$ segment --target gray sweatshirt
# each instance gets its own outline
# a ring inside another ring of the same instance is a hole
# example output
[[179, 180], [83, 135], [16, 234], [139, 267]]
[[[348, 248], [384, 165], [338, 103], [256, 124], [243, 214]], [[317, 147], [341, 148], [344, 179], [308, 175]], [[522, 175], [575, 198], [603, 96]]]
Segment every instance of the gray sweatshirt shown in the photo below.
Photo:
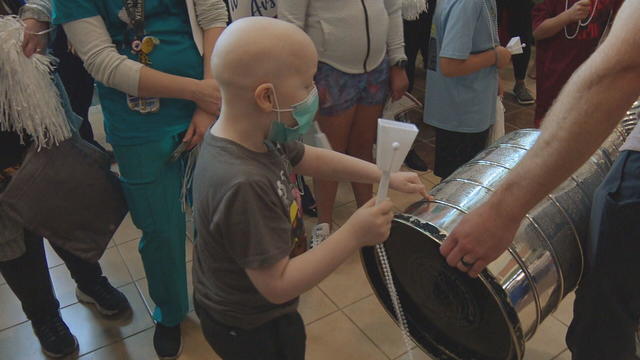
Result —
[[319, 60], [343, 72], [357, 74], [370, 71], [377, 67], [387, 54], [392, 65], [399, 61], [406, 59], [404, 49], [403, 26], [401, 14], [402, 6], [402, 0], [278, 0], [278, 18], [291, 22], [305, 31], [314, 42], [319, 55]]

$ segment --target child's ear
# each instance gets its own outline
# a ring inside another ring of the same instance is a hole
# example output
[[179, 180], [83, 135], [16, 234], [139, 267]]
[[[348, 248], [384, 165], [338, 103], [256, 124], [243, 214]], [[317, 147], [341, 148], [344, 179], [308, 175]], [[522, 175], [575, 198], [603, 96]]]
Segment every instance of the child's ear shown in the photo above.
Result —
[[273, 94], [273, 84], [260, 84], [256, 89], [254, 95], [257, 104], [260, 109], [265, 112], [271, 112], [275, 107], [275, 102]]

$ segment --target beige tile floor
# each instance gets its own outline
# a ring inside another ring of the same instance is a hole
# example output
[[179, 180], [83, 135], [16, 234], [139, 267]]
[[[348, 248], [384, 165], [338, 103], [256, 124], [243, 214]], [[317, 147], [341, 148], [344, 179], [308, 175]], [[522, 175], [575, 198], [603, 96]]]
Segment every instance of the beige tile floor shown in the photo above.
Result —
[[[301, 297], [300, 310], [307, 326], [307, 360], [408, 359], [399, 331], [373, 294], [365, 275], [358, 256], [354, 255], [325, 280]], [[156, 358], [152, 346], [153, 323], [149, 313], [154, 304], [148, 295], [147, 283], [137, 249], [140, 234], [128, 216], [119, 229], [101, 261], [104, 270], [113, 284], [121, 289], [128, 297], [134, 310], [132, 319], [125, 321], [112, 321], [103, 319], [92, 309], [77, 302], [74, 293], [74, 284], [65, 266], [48, 245], [46, 250], [54, 287], [61, 304], [63, 317], [80, 341], [80, 359], [103, 360], [143, 360]], [[0, 360], [36, 360], [44, 357], [18, 302], [4, 281], [0, 276]], [[534, 338], [527, 345], [526, 360], [566, 360], [571, 359], [563, 339], [572, 316], [573, 295], [569, 295], [555, 314], [546, 320]], [[183, 324], [185, 345], [181, 359], [219, 359], [209, 347], [201, 334], [197, 317], [192, 310]], [[507, 130], [532, 126], [533, 107], [521, 107], [514, 102], [512, 97], [507, 96]], [[335, 226], [341, 226], [355, 209], [355, 203], [348, 184], [341, 184], [335, 210]], [[433, 167], [433, 132], [423, 126], [417, 144], [418, 150]], [[413, 202], [416, 198], [391, 191], [390, 196], [399, 210]], [[440, 181], [432, 172], [421, 174], [421, 179], [429, 189]], [[94, 112], [93, 122], [100, 141], [104, 138], [98, 112]], [[415, 360], [431, 359], [418, 348], [412, 348]], [[189, 269], [191, 265], [191, 243], [187, 241], [187, 258]], [[513, 87], [512, 75], [506, 71], [507, 90]], [[418, 81], [416, 93], [420, 97], [425, 81]], [[308, 231], [315, 223], [313, 219], [306, 219]], [[423, 73], [418, 72], [418, 78], [424, 77]]]

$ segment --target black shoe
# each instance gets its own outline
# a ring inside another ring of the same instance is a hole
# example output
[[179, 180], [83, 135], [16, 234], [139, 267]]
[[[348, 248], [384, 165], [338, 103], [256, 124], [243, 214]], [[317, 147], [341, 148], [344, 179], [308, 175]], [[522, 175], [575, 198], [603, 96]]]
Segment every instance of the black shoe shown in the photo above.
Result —
[[406, 166], [416, 171], [422, 172], [426, 172], [429, 169], [426, 163], [420, 157], [414, 149], [411, 149], [406, 157], [404, 162]]
[[78, 352], [79, 348], [76, 337], [71, 332], [60, 316], [56, 314], [57, 315], [36, 321], [32, 321], [33, 330], [41, 345], [43, 353], [49, 357], [56, 358], [61, 358]]
[[76, 288], [76, 296], [80, 302], [95, 305], [98, 312], [106, 316], [120, 316], [131, 312], [131, 307], [127, 299], [124, 294], [112, 286], [105, 277], [101, 277], [94, 282]]
[[155, 329], [153, 341], [155, 351], [160, 360], [166, 360], [177, 359], [180, 355], [182, 351], [182, 342], [180, 325], [170, 327], [157, 323]]
[[517, 83], [514, 87], [513, 92], [519, 104], [524, 105], [530, 105], [535, 103], [535, 100], [530, 92], [524, 83]]

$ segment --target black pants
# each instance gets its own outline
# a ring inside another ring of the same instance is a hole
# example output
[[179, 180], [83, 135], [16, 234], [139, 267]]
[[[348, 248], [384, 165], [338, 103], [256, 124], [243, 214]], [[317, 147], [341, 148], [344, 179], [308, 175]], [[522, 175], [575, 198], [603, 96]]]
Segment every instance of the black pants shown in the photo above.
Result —
[[588, 271], [577, 291], [574, 306], [574, 317], [568, 331], [566, 340], [574, 360], [636, 360], [635, 352], [635, 335], [640, 315], [640, 152], [624, 151], [619, 156], [608, 175], [596, 192], [593, 199], [590, 227], [590, 238], [585, 250]]
[[422, 12], [417, 20], [403, 20], [403, 25], [405, 45], [405, 52], [408, 59], [406, 70], [409, 81], [408, 92], [413, 91], [417, 54], [420, 52], [425, 62], [428, 57], [429, 42], [431, 30], [432, 19], [436, 4], [436, 0], [428, 0], [428, 7], [427, 12]]
[[303, 320], [298, 312], [283, 315], [256, 328], [248, 330], [231, 327], [221, 323], [214, 319], [195, 301], [194, 306], [201, 323], [204, 336], [215, 352], [224, 360], [305, 360], [306, 336]]
[[489, 129], [479, 133], [465, 133], [448, 131], [440, 128], [436, 128], [435, 167], [434, 174], [444, 180], [452, 174], [458, 168], [475, 157], [480, 152], [485, 148], [489, 133]]
[[531, 56], [531, 46], [533, 45], [532, 24], [531, 13], [534, 3], [530, 0], [497, 0], [498, 14], [502, 14], [502, 9], [506, 10], [507, 14], [508, 32], [509, 38], [519, 36], [526, 45], [523, 49], [523, 53], [518, 55], [512, 56], [512, 60], [514, 71], [515, 80], [524, 80], [525, 78]]
[[52, 54], [60, 60], [57, 70], [68, 96], [72, 110], [83, 119], [79, 132], [82, 138], [102, 150], [105, 150], [102, 146], [94, 140], [94, 134], [88, 116], [89, 109], [91, 105], [94, 91], [94, 80], [89, 73], [85, 70], [82, 60], [68, 50], [68, 43], [66, 35], [63, 29], [59, 28], [58, 32], [51, 47]]
[[[26, 252], [21, 257], [8, 261], [0, 262], [0, 271], [5, 280], [20, 301], [24, 312], [28, 319], [34, 322], [58, 314], [59, 304], [54, 293], [47, 263], [42, 237], [29, 232], [25, 231]], [[99, 263], [90, 263], [52, 244], [53, 248], [64, 262], [76, 283], [80, 286], [94, 282], [102, 276], [102, 271]]]

